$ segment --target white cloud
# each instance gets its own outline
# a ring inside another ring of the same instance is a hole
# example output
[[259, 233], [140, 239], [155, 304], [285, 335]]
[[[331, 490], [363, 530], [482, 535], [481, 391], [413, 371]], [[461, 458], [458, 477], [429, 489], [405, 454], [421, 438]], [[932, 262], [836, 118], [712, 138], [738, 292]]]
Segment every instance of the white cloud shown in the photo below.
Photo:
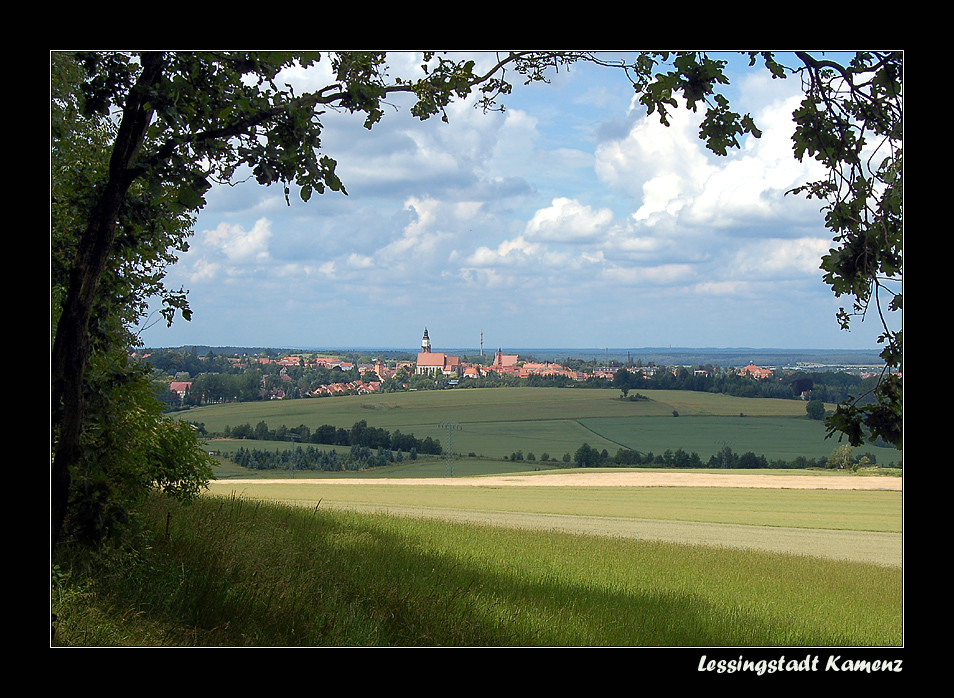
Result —
[[181, 257], [178, 268], [170, 274], [170, 279], [174, 279], [177, 273], [183, 274], [190, 284], [210, 283], [222, 276], [237, 277], [274, 264], [269, 251], [269, 243], [272, 238], [271, 223], [267, 218], [260, 218], [249, 231], [240, 225], [221, 222], [214, 228], [204, 230], [190, 246], [190, 250]]
[[708, 281], [699, 283], [694, 286], [693, 290], [697, 295], [708, 296], [735, 296], [750, 292], [750, 284], [744, 281], [730, 280], [724, 280], [722, 281]]
[[221, 254], [228, 260], [235, 263], [252, 261], [257, 262], [267, 261], [269, 257], [268, 244], [272, 236], [270, 220], [262, 218], [256, 222], [251, 230], [246, 230], [239, 225], [234, 225], [222, 222], [215, 229], [205, 231], [204, 238], [203, 253], [216, 254]]
[[193, 265], [192, 270], [189, 276], [190, 283], [201, 283], [214, 280], [218, 273], [220, 268], [219, 264], [202, 259], [197, 259]]
[[589, 242], [603, 238], [613, 221], [613, 213], [608, 209], [595, 210], [574, 200], [564, 197], [553, 200], [549, 207], [538, 210], [527, 224], [525, 231], [526, 237], [534, 240], [571, 243], [580, 242]]
[[479, 203], [447, 203], [431, 197], [412, 197], [404, 203], [404, 210], [413, 214], [414, 218], [404, 226], [399, 237], [379, 248], [374, 254], [380, 265], [392, 269], [405, 268], [409, 265], [433, 264], [435, 260], [450, 254], [445, 248], [451, 237], [447, 230], [457, 226], [460, 220], [474, 214], [479, 207]]
[[375, 265], [374, 260], [370, 257], [366, 255], [362, 255], [355, 253], [348, 256], [347, 263], [348, 268], [355, 270], [372, 269]]
[[613, 190], [632, 198], [636, 207], [631, 218], [649, 228], [663, 227], [671, 234], [685, 235], [696, 229], [749, 230], [753, 227], [800, 219], [813, 211], [805, 200], [784, 193], [820, 173], [814, 162], [799, 163], [793, 156], [790, 140], [793, 128], [791, 115], [798, 98], [787, 95], [762, 108], [754, 117], [763, 134], [761, 139], [745, 138], [741, 149], [730, 151], [728, 156], [718, 157], [708, 152], [697, 134], [702, 115], [682, 109], [673, 113], [668, 127], [661, 125], [655, 115], [637, 118], [625, 136], [602, 143], [597, 149], [596, 171], [601, 181]]
[[684, 284], [695, 278], [696, 274], [692, 265], [686, 264], [667, 264], [659, 266], [631, 267], [630, 268], [614, 267], [604, 270], [603, 277], [615, 283], [630, 285], [642, 285], [646, 286]]
[[[330, 194], [288, 207], [273, 187], [216, 188], [201, 215], [192, 250], [184, 254], [169, 282], [198, 285], [194, 310], [206, 328], [223, 316], [220, 307], [242, 308], [243, 320], [254, 316], [260, 343], [276, 342], [284, 331], [303, 332], [300, 313], [283, 314], [263, 298], [308, 299], [317, 327], [326, 303], [361, 310], [369, 321], [341, 336], [315, 336], [308, 343], [391, 345], [424, 313], [443, 314], [463, 326], [477, 313], [491, 320], [502, 343], [515, 345], [535, 327], [534, 342], [589, 346], [608, 298], [635, 299], [645, 316], [639, 325], [644, 337], [686, 337], [689, 343], [731, 342], [760, 332], [741, 308], [778, 308], [810, 288], [829, 301], [818, 266], [829, 245], [817, 202], [782, 193], [814, 176], [813, 162], [797, 163], [791, 153], [791, 94], [799, 91], [795, 80], [734, 79], [733, 109], [752, 111], [764, 134], [723, 159], [708, 152], [697, 135], [701, 115], [677, 109], [668, 128], [630, 103], [631, 87], [622, 76], [573, 68], [548, 85], [516, 86], [506, 112], [486, 114], [466, 102], [449, 107], [449, 125], [438, 117], [422, 122], [408, 115], [408, 99], [398, 94], [372, 132], [363, 129], [360, 115], [328, 112], [323, 133], [324, 152], [335, 159], [350, 196]], [[703, 307], [723, 313], [715, 340], [687, 317]], [[821, 319], [831, 324], [831, 301], [819, 311], [815, 300], [798, 308], [804, 328]], [[547, 312], [528, 317], [527, 308], [548, 304], [568, 320], [548, 334]], [[420, 61], [420, 54], [392, 54], [395, 75]], [[296, 83], [296, 91], [325, 84], [329, 63], [322, 60], [313, 84]], [[214, 342], [232, 343], [235, 327], [221, 327]], [[616, 342], [637, 341], [629, 328], [619, 327]], [[764, 343], [791, 343], [772, 334]]]
[[537, 259], [544, 249], [541, 244], [529, 242], [523, 236], [510, 240], [505, 240], [494, 249], [484, 246], [479, 247], [464, 263], [469, 266], [480, 267], [488, 267], [504, 265], [525, 264]]
[[745, 244], [735, 255], [734, 269], [739, 276], [755, 278], [781, 279], [802, 276], [822, 276], [819, 268], [821, 257], [826, 254], [831, 245], [829, 240], [821, 238], [800, 238], [795, 240], [782, 239], [760, 240]]
[[685, 205], [688, 198], [698, 193], [707, 180], [715, 171], [699, 144], [697, 133], [699, 116], [685, 110], [679, 110], [673, 114], [668, 127], [659, 124], [656, 115], [636, 119], [625, 137], [601, 143], [596, 150], [596, 172], [601, 182], [612, 189], [632, 198], [638, 205], [635, 217], [641, 220], [647, 219], [654, 213], [664, 211], [674, 214]]

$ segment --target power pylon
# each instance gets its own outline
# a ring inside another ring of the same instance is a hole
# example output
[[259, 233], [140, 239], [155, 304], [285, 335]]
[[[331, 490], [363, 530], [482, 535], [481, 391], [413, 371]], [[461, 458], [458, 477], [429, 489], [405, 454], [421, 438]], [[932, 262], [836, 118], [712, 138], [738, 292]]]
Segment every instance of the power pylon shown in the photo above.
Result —
[[463, 426], [459, 423], [447, 422], [443, 422], [439, 424], [439, 427], [448, 429], [448, 447], [446, 453], [446, 473], [447, 477], [454, 477], [454, 462], [453, 439], [453, 432], [461, 430]]

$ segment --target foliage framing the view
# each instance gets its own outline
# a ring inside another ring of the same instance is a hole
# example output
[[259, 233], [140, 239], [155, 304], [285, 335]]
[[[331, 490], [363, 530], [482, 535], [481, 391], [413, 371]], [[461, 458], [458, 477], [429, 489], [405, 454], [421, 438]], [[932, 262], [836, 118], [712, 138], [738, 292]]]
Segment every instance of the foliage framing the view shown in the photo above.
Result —
[[[62, 405], [53, 404], [53, 455], [60, 452], [62, 425], [72, 430], [74, 415], [79, 415], [80, 439], [70, 443], [65, 451], [73, 456], [68, 490], [53, 486], [70, 512], [70, 535], [92, 543], [119, 532], [129, 517], [129, 510], [154, 488], [181, 499], [193, 498], [211, 477], [211, 458], [199, 449], [194, 429], [162, 414], [163, 403], [157, 401], [151, 375], [143, 366], [129, 362], [129, 347], [136, 341], [132, 331], [145, 313], [150, 296], [165, 297], [168, 316], [177, 308], [188, 314], [184, 292], [164, 288], [165, 268], [175, 261], [175, 252], [184, 251], [193, 220], [188, 211], [175, 204], [169, 188], [160, 182], [131, 184], [115, 216], [116, 229], [110, 255], [100, 266], [98, 290], [92, 295], [86, 334], [87, 352], [83, 380], [75, 383], [81, 408], [61, 412]], [[88, 253], [83, 250], [82, 228], [87, 224], [110, 168], [110, 151], [118, 130], [108, 114], [89, 113], [80, 87], [85, 76], [79, 64], [61, 53], [51, 57], [51, 316], [54, 345], [61, 327], [68, 327], [75, 316], [66, 308], [69, 288], [85, 275]]]
[[881, 354], [887, 371], [874, 390], [873, 400], [860, 398], [842, 403], [828, 422], [829, 434], [844, 433], [852, 445], [860, 445], [869, 434], [902, 448], [903, 436], [903, 331], [892, 327], [885, 314], [902, 311], [903, 213], [903, 55], [899, 52], [884, 53], [858, 52], [846, 66], [800, 53], [805, 98], [795, 113], [794, 152], [799, 159], [809, 155], [825, 165], [828, 178], [807, 183], [794, 191], [825, 202], [826, 226], [834, 235], [835, 245], [822, 260], [823, 276], [837, 297], [853, 297], [851, 310], [841, 308], [837, 316], [843, 329], [849, 329], [853, 317], [875, 314], [883, 329], [878, 341], [885, 346]]
[[[169, 323], [176, 312], [190, 316], [184, 293], [161, 288], [164, 267], [186, 248], [193, 215], [204, 206], [204, 194], [216, 183], [229, 183], [250, 173], [260, 185], [280, 184], [287, 200], [294, 185], [303, 202], [326, 191], [346, 193], [334, 160], [322, 153], [322, 114], [329, 109], [360, 115], [368, 129], [382, 119], [387, 95], [406, 92], [416, 99], [410, 113], [421, 120], [440, 115], [451, 102], [475, 95], [479, 107], [499, 108], [498, 98], [511, 92], [513, 75], [527, 82], [546, 80], [549, 72], [582, 60], [626, 71], [643, 105], [665, 123], [672, 108], [704, 109], [700, 136], [717, 155], [739, 146], [743, 135], [760, 136], [751, 116], [734, 113], [720, 86], [728, 84], [724, 62], [696, 52], [653, 52], [614, 62], [583, 52], [505, 52], [483, 73], [472, 60], [424, 53], [420, 78], [391, 77], [384, 52], [301, 53], [281, 52], [86, 52], [51, 56], [53, 164], [53, 343], [51, 363], [52, 456], [52, 532], [55, 545], [68, 507], [75, 472], [89, 455], [83, 451], [90, 413], [88, 397], [104, 380], [92, 369], [94, 357], [121, 348], [128, 328], [141, 318], [148, 297], [158, 292], [165, 300], [163, 315]], [[836, 295], [854, 295], [854, 312], [865, 313], [873, 297], [878, 308], [885, 278], [901, 279], [902, 166], [900, 161], [902, 54], [860, 53], [846, 66], [799, 53], [795, 55], [805, 80], [806, 98], [796, 116], [795, 155], [817, 158], [829, 168], [830, 178], [795, 190], [824, 201], [836, 245], [822, 265]], [[847, 433], [853, 443], [867, 436], [884, 438], [901, 446], [901, 384], [893, 373], [880, 382], [873, 405], [844, 404], [832, 419], [830, 429]], [[282, 70], [307, 66], [328, 60], [334, 77], [326, 87], [301, 95], [280, 80]], [[885, 330], [887, 368], [901, 368], [901, 333]], [[888, 156], [869, 169], [869, 133], [888, 146]], [[777, 78], [789, 71], [771, 54], [751, 54], [752, 64], [761, 59]], [[88, 176], [65, 176], [71, 163]], [[900, 293], [892, 299], [887, 310], [901, 310]], [[91, 135], [86, 150], [81, 134]]]

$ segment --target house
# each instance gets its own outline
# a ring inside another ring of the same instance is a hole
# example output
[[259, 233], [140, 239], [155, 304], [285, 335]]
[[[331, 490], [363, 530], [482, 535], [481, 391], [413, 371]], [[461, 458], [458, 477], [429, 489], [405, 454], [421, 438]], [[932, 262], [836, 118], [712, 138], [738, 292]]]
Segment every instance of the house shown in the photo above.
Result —
[[749, 364], [739, 372], [739, 376], [748, 376], [757, 380], [763, 380], [769, 378], [773, 375], [773, 372], [769, 369], [759, 367], [753, 364]]
[[187, 391], [191, 388], [192, 382], [190, 381], [172, 381], [170, 384], [170, 391], [178, 394], [179, 398], [184, 398]]

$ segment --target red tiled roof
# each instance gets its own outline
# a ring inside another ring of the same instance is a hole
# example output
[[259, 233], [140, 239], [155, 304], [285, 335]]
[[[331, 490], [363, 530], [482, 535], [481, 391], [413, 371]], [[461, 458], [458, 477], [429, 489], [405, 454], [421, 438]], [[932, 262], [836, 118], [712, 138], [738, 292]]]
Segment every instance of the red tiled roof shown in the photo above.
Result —
[[417, 363], [420, 366], [430, 366], [441, 367], [445, 366], [445, 353], [440, 353], [427, 352], [418, 354]]

